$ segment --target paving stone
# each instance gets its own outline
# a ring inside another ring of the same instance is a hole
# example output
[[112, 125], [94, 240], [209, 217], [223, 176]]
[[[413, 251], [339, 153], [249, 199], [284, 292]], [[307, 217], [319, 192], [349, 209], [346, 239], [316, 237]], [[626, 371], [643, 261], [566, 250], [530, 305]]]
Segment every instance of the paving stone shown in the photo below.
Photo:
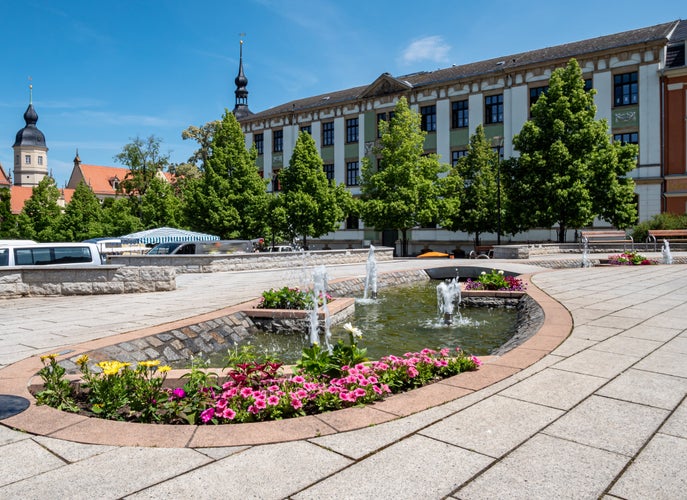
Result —
[[671, 328], [643, 323], [632, 328], [626, 330], [619, 335], [622, 337], [631, 337], [657, 341], [660, 342], [664, 342], [673, 338], [679, 334], [680, 330], [675, 328]]
[[132, 499], [153, 498], [211, 498], [234, 499], [258, 498], [263, 499], [282, 499], [343, 468], [350, 464], [350, 460], [308, 442], [297, 441], [285, 443], [253, 447], [232, 455], [203, 467], [137, 493], [128, 497]]
[[687, 400], [683, 400], [682, 404], [676, 409], [661, 429], [661, 432], [667, 434], [687, 439]]
[[494, 498], [523, 499], [598, 498], [628, 461], [627, 457], [568, 441], [540, 434], [530, 440], [472, 481], [456, 493], [455, 497], [464, 500]]
[[7, 494], [5, 486], [11, 483], [15, 484], [33, 476], [42, 474], [55, 469], [62, 469], [65, 463], [33, 440], [27, 439], [0, 446], [0, 452], [3, 457], [11, 457], [11, 459], [3, 458], [0, 462], [0, 492], [0, 498], [28, 498], [22, 488], [16, 489], [18, 495], [12, 496]]
[[554, 436], [625, 455], [632, 457], [644, 444], [662, 423], [669, 413], [665, 410], [597, 396], [591, 396], [544, 430], [545, 434]]
[[685, 363], [685, 355], [668, 350], [662, 347], [645, 358], [634, 366], [635, 368], [687, 378], [687, 363]]
[[421, 434], [496, 458], [500, 457], [539, 431], [560, 416], [563, 411], [496, 395], [480, 402], [421, 431]]
[[684, 498], [687, 490], [687, 440], [658, 433], [654, 437], [617, 481], [610, 491], [611, 495], [616, 495], [622, 498], [640, 498], [673, 499]]
[[599, 377], [612, 378], [619, 374], [638, 361], [642, 357], [638, 356], [631, 356], [588, 349], [565, 359], [555, 365], [556, 369], [564, 370], [591, 375]]
[[687, 379], [631, 368], [614, 379], [605, 386], [599, 389], [596, 394], [613, 398], [671, 410], [678, 404], [687, 393]]
[[614, 336], [622, 332], [622, 328], [615, 328], [606, 326], [602, 326], [590, 324], [584, 324], [586, 325], [576, 326], [571, 334], [571, 338], [575, 338], [596, 341], [602, 341]]
[[566, 357], [573, 355], [592, 346], [597, 344], [598, 340], [591, 340], [575, 336], [571, 336], [564, 341], [561, 345], [551, 352], [551, 355]]
[[603, 378], [549, 368], [504, 390], [501, 395], [534, 403], [561, 409], [570, 409], [597, 389], [607, 381]]
[[615, 336], [597, 344], [590, 349], [595, 350], [638, 357], [642, 357], [647, 355], [660, 347], [662, 343], [657, 341], [627, 337]]
[[[457, 447], [421, 436], [412, 436], [378, 452], [303, 491], [296, 494], [290, 498], [302, 499], [344, 498], [349, 499], [391, 498], [440, 498], [449, 494], [460, 485], [489, 464], [493, 460], [488, 457]], [[375, 479], [365, 480], [371, 476]]]
[[66, 462], [73, 463], [89, 458], [93, 456], [108, 452], [116, 448], [114, 446], [92, 445], [41, 436], [36, 436], [32, 438], [56, 455], [60, 457]]
[[[96, 496], [101, 499], [118, 499], [145, 487], [177, 476], [211, 461], [207, 456], [190, 449], [176, 449], [172, 452], [167, 449], [123, 447], [68, 465], [58, 461], [63, 465], [39, 475], [35, 469], [37, 461], [33, 461], [32, 470], [27, 470], [31, 477], [0, 488], [0, 497], [7, 498], [80, 498]], [[46, 455], [53, 455], [41, 448]], [[46, 456], [45, 463], [52, 463]]]

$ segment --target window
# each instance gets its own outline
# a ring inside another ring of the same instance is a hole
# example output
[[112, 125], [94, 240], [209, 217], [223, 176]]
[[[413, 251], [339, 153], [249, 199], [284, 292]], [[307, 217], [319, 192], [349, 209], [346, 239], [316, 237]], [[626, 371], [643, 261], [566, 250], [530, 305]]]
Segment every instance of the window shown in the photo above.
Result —
[[323, 164], [323, 169], [326, 175], [327, 179], [327, 180], [331, 181], [334, 180], [335, 171], [334, 164]]
[[614, 75], [614, 106], [621, 106], [632, 105], [638, 103], [638, 73], [636, 72]]
[[301, 126], [300, 129], [301, 132], [305, 132], [309, 134], [310, 135], [312, 135], [312, 129], [311, 125], [304, 125], [306, 126]]
[[359, 118], [346, 119], [346, 143], [353, 143], [358, 142], [359, 128]]
[[358, 216], [354, 215], [351, 215], [346, 218], [346, 229], [351, 230], [355, 230], [360, 229], [359, 220]]
[[467, 99], [462, 101], [458, 101], [452, 102], [452, 128], [461, 128], [468, 127], [469, 123], [468, 103]]
[[43, 165], [43, 157], [39, 155], [37, 158], [37, 161], [38, 165]]
[[388, 113], [378, 113], [377, 116], [377, 137], [379, 138], [381, 137], [381, 133], [379, 125], [381, 121], [385, 121], [390, 122], [393, 118], [396, 112], [392, 111], [387, 114]]
[[503, 94], [485, 96], [485, 124], [503, 123]]
[[420, 108], [421, 114], [421, 130], [429, 132], [436, 131], [436, 108], [435, 104], [430, 106], [424, 106]]
[[357, 186], [359, 183], [359, 161], [346, 162], [346, 186]]
[[530, 107], [534, 104], [536, 103], [540, 96], [548, 90], [548, 86], [543, 86], [539, 87], [529, 88], [530, 103]]
[[467, 156], [468, 152], [467, 150], [455, 150], [451, 152], [451, 164], [452, 166], [456, 166], [460, 158], [463, 157]]
[[282, 152], [283, 150], [283, 130], [277, 130], [273, 131], [273, 152]]
[[593, 80], [590, 78], [586, 79], [584, 79], [584, 88], [585, 92], [589, 92], [593, 87]]
[[330, 146], [334, 144], [334, 122], [326, 122], [322, 124], [322, 146]]
[[263, 134], [255, 134], [254, 137], [254, 143], [257, 150], [257, 153], [261, 155], [264, 151], [264, 138]]
[[614, 134], [613, 139], [614, 142], [619, 142], [624, 145], [625, 144], [638, 144], [638, 132], [631, 132], [630, 133], [626, 133]]
[[25, 155], [25, 164], [27, 165], [31, 164], [31, 156], [29, 155]]

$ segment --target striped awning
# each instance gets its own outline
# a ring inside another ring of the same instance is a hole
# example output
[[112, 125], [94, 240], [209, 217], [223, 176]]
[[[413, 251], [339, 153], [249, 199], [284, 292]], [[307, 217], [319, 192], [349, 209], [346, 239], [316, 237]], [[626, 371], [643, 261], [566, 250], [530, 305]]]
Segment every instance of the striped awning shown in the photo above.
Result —
[[221, 239], [217, 236], [180, 229], [167, 227], [161, 227], [128, 234], [120, 237], [123, 243], [131, 243], [154, 244], [167, 242], [188, 241], [211, 241]]

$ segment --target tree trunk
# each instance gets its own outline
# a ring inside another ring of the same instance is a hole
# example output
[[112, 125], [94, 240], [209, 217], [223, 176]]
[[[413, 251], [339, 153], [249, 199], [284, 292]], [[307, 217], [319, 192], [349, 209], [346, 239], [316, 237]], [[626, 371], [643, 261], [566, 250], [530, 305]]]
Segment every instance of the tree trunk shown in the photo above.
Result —
[[304, 234], [303, 237], [303, 241], [302, 248], [303, 250], [307, 250], [307, 235]]
[[401, 254], [404, 258], [408, 256], [408, 248], [407, 233], [407, 229], [402, 229], [401, 232], [402, 237], [401, 240]]
[[564, 224], [560, 223], [558, 233], [558, 243], [565, 243], [566, 235], [566, 227]]
[[480, 234], [479, 232], [475, 232], [475, 240], [474, 238], [475, 252], [477, 248], [480, 244]]

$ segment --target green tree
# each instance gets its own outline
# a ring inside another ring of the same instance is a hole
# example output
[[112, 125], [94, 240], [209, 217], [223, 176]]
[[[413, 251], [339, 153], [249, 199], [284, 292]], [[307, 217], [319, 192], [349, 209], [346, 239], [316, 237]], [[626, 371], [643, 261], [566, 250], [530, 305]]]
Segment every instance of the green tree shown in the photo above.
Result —
[[240, 238], [251, 239], [264, 234], [268, 213], [269, 197], [267, 191], [267, 181], [260, 177], [256, 163], [257, 153], [254, 148], [247, 150], [245, 144], [245, 138], [240, 125], [232, 113], [226, 110], [222, 120], [215, 128], [210, 147], [210, 152], [203, 166], [203, 175], [198, 179], [190, 180], [184, 188], [184, 211], [188, 222], [193, 229], [218, 235], [224, 239]]
[[460, 210], [446, 211], [451, 217], [444, 216], [440, 221], [443, 228], [453, 231], [464, 231], [475, 235], [475, 246], [480, 245], [480, 234], [487, 232], [496, 232], [498, 228], [498, 212], [499, 208], [497, 179], [499, 156], [493, 149], [486, 137], [482, 125], [479, 125], [470, 139], [467, 155], [460, 158], [455, 166], [451, 170], [447, 180], [452, 189], [446, 198], [458, 197]]
[[152, 135], [145, 140], [138, 137], [132, 139], [132, 142], [124, 146], [121, 153], [115, 155], [114, 159], [129, 168], [129, 171], [120, 184], [120, 189], [128, 195], [134, 197], [144, 195], [153, 179], [169, 165], [169, 156], [160, 153], [161, 140]]
[[381, 139], [380, 146], [375, 152], [380, 155], [379, 167], [368, 157], [363, 158], [361, 189], [363, 202], [361, 210], [362, 217], [366, 225], [379, 229], [394, 229], [402, 231], [402, 256], [407, 256], [408, 231], [415, 226], [438, 222], [440, 214], [440, 196], [445, 188], [439, 174], [448, 170], [447, 166], [440, 163], [437, 154], [425, 155], [423, 148], [425, 133], [421, 129], [421, 116], [409, 108], [406, 100], [403, 96], [396, 105], [394, 117], [388, 122], [380, 122]]
[[318, 237], [338, 229], [341, 223], [345, 219], [350, 195], [344, 187], [328, 180], [323, 169], [323, 163], [314, 140], [308, 132], [301, 132], [298, 137], [288, 166], [279, 172], [281, 191], [278, 198], [287, 215], [287, 234], [293, 237], [301, 235], [303, 248], [307, 250], [307, 236]]
[[138, 206], [129, 198], [108, 198], [103, 201], [101, 221], [104, 235], [113, 237], [126, 235], [144, 229], [143, 225], [140, 219], [136, 214], [138, 210]]
[[558, 242], [564, 242], [567, 229], [588, 226], [596, 215], [621, 228], [632, 224], [636, 219], [633, 181], [626, 176], [636, 165], [637, 148], [633, 145], [622, 145], [610, 142], [607, 121], [595, 119], [596, 108], [593, 100], [594, 90], [585, 91], [582, 73], [576, 59], [571, 59], [566, 67], [557, 69], [552, 73], [548, 89], [531, 108], [531, 118], [513, 139], [514, 146], [520, 153], [519, 157], [503, 163], [504, 185], [509, 194], [507, 211], [511, 231], [516, 232], [536, 227], [549, 227], [558, 224]]
[[37, 186], [33, 187], [31, 197], [26, 201], [22, 210], [22, 215], [25, 217], [20, 217], [20, 226], [24, 237], [43, 242], [48, 242], [57, 240], [59, 236], [58, 228], [62, 214], [62, 210], [57, 202], [60, 196], [60, 192], [55, 183], [54, 178], [47, 176], [41, 180]]
[[77, 186], [72, 196], [71, 200], [67, 205], [60, 220], [59, 229], [60, 238], [67, 241], [84, 241], [82, 240], [103, 236], [103, 228], [101, 224], [102, 212], [99, 200], [82, 179]]
[[11, 190], [7, 187], [2, 187], [0, 190], [0, 238], [5, 239], [18, 238], [17, 217], [12, 213], [11, 206]]
[[222, 120], [216, 120], [206, 123], [200, 127], [190, 126], [182, 132], [182, 139], [185, 140], [191, 139], [196, 141], [199, 145], [199, 149], [194, 152], [187, 162], [189, 164], [196, 165], [199, 169], [204, 166], [211, 153], [214, 135], [216, 131], [222, 124]]
[[156, 175], [150, 182], [145, 194], [141, 197], [140, 206], [141, 222], [145, 228], [166, 227], [171, 227], [178, 228], [182, 226], [182, 204], [181, 199], [177, 197], [170, 183]]

